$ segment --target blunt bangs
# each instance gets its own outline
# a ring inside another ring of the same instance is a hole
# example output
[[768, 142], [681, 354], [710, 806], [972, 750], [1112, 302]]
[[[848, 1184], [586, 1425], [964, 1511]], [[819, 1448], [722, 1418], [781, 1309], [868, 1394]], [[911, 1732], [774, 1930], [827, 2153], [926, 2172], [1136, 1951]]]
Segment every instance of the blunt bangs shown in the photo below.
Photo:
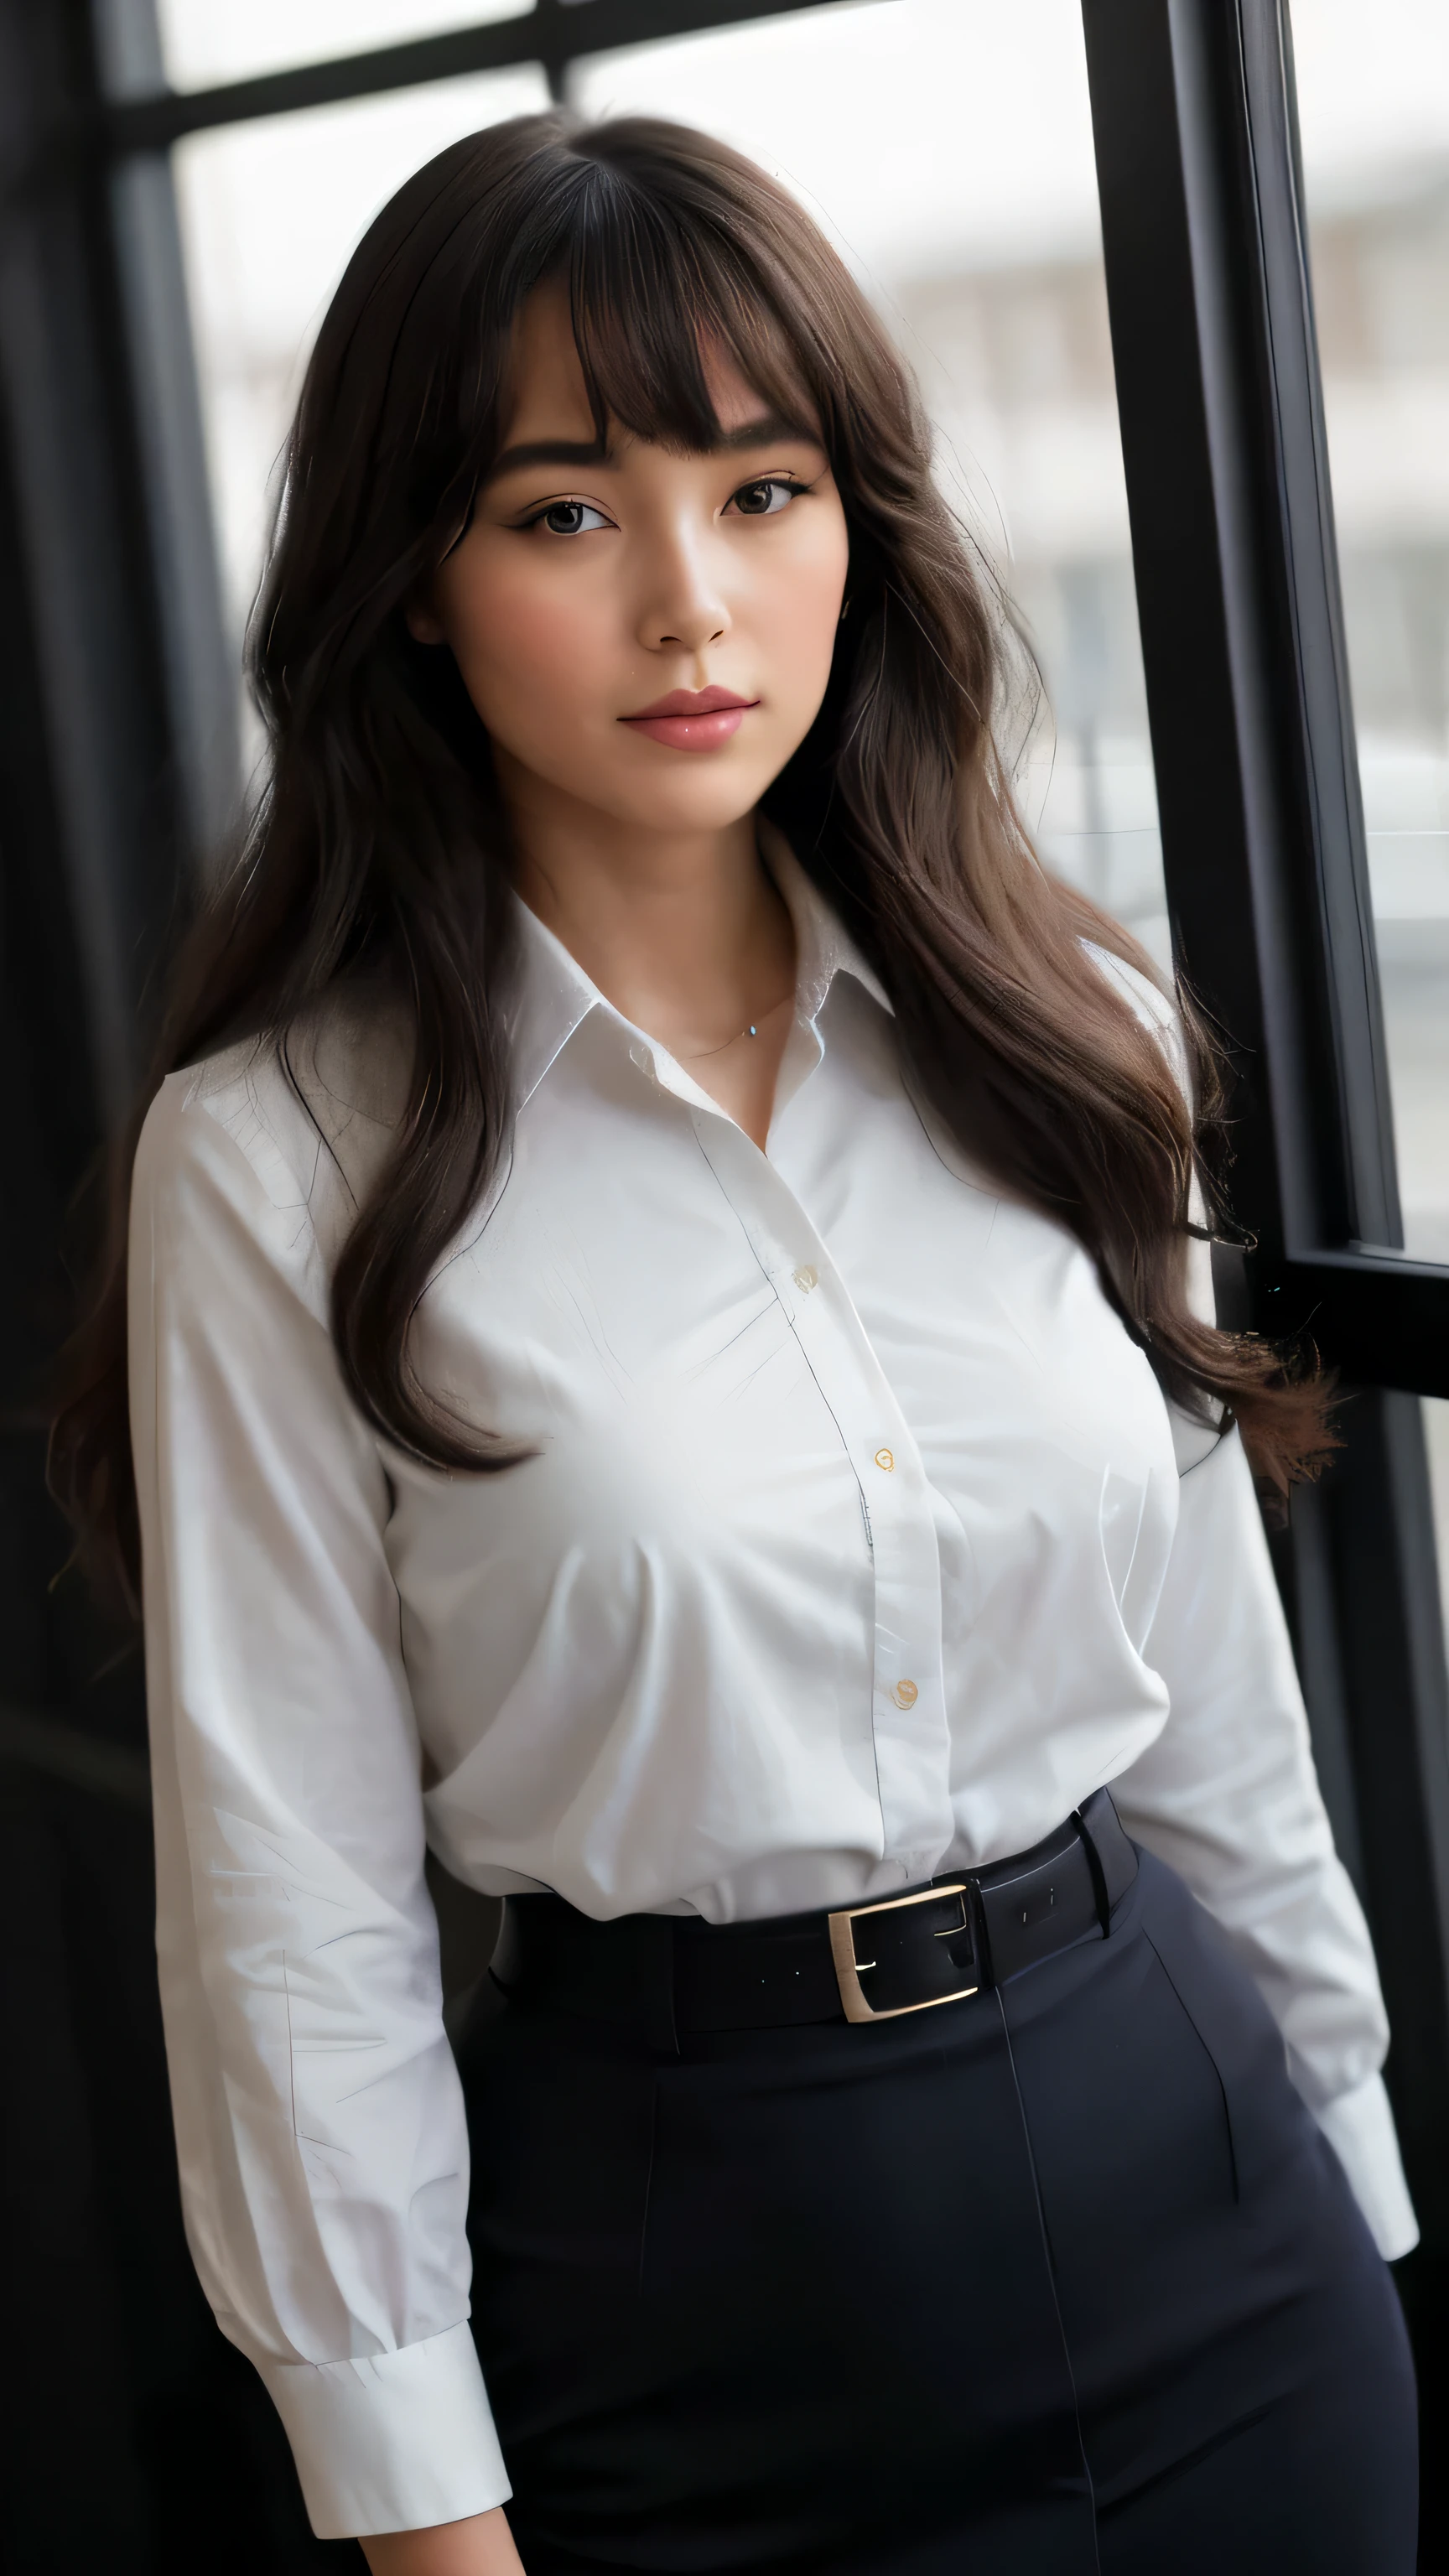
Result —
[[[711, 366], [725, 358], [772, 413], [822, 442], [838, 475], [862, 376], [894, 379], [884, 410], [904, 427], [911, 405], [888, 345], [841, 263], [801, 209], [725, 146], [650, 119], [627, 119], [594, 129], [554, 116], [517, 121], [450, 147], [400, 191], [359, 247], [322, 334], [346, 333], [345, 375], [354, 356], [375, 373], [390, 306], [392, 341], [374, 461], [393, 460], [394, 472], [374, 483], [377, 506], [387, 509], [386, 482], [408, 493], [415, 531], [446, 551], [501, 450], [507, 431], [516, 323], [531, 294], [546, 284], [564, 284], [587, 398], [601, 445], [613, 426], [680, 452], [708, 452], [723, 435], [710, 389]], [[410, 265], [413, 280], [398, 310], [397, 272]]]
[[650, 442], [684, 452], [706, 452], [724, 434], [710, 390], [710, 360], [725, 357], [771, 411], [815, 438], [825, 433], [819, 390], [810, 383], [810, 337], [780, 310], [760, 270], [718, 226], [643, 194], [617, 166], [596, 160], [585, 165], [572, 239], [556, 273], [566, 277], [574, 335], [591, 410], [601, 441], [613, 423]]

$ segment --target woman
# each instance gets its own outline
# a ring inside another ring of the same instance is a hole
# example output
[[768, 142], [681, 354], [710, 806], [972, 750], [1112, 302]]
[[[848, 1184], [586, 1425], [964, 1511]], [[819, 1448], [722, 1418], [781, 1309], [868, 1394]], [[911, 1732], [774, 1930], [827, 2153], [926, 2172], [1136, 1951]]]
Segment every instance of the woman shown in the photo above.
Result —
[[[1209, 1078], [1131, 939], [1036, 866], [992, 746], [993, 604], [930, 479], [926, 428], [882, 330], [805, 215], [757, 170], [701, 135], [636, 121], [581, 131], [552, 115], [494, 129], [442, 153], [377, 218], [326, 317], [304, 391], [253, 661], [274, 767], [247, 855], [196, 933], [134, 1169], [130, 1381], [157, 1787], [161, 1964], [190, 2237], [217, 2314], [275, 2394], [320, 2534], [359, 2533], [377, 2576], [636, 2569], [935, 2571], [1409, 2570], [1413, 2554], [1412, 2384], [1385, 2256], [1414, 2239], [1379, 2071], [1386, 2035], [1367, 1937], [1324, 1821], [1247, 1463], [1280, 1492], [1323, 1452], [1322, 1391], [1205, 1320], [1189, 1086]], [[454, 2060], [444, 2037], [424, 1849], [507, 1904], [494, 1995]], [[112, 1298], [56, 1447], [61, 1486], [100, 1539], [125, 1542]]]

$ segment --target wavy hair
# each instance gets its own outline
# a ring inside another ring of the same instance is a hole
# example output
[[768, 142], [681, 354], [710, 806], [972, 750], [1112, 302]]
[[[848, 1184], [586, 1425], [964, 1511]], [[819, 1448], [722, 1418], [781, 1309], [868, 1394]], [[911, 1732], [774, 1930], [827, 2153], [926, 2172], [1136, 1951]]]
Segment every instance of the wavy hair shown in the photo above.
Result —
[[[1131, 937], [1038, 863], [991, 730], [1002, 687], [1003, 614], [990, 576], [933, 483], [929, 430], [909, 375], [870, 306], [808, 215], [759, 168], [705, 134], [634, 117], [586, 127], [556, 112], [496, 125], [441, 152], [389, 201], [355, 252], [320, 330], [290, 440], [277, 532], [249, 638], [249, 671], [271, 748], [266, 787], [234, 866], [202, 908], [177, 960], [153, 1081], [250, 1033], [277, 1040], [345, 982], [387, 987], [411, 1023], [411, 1078], [388, 1160], [341, 1253], [332, 1290], [332, 1331], [354, 1401], [388, 1443], [443, 1470], [498, 1471], [520, 1453], [447, 1411], [415, 1370], [410, 1328], [432, 1272], [489, 1183], [511, 1114], [504, 1006], [516, 948], [508, 837], [485, 734], [448, 653], [413, 642], [403, 612], [457, 539], [506, 432], [514, 323], [535, 286], [564, 279], [595, 426], [700, 450], [718, 435], [702, 352], [721, 348], [773, 407], [817, 422], [848, 517], [848, 605], [821, 714], [764, 804], [882, 977], [912, 1078], [979, 1167], [1075, 1234], [1167, 1394], [1201, 1419], [1237, 1418], [1261, 1484], [1282, 1493], [1330, 1447], [1322, 1378], [1258, 1340], [1208, 1328], [1188, 1310], [1185, 1259], [1194, 1168], [1222, 1222], [1220, 1088], [1213, 1053], [1190, 1009], [1182, 1008], [1196, 1119], [1161, 1044], [1084, 949], [1089, 938], [1153, 976]], [[52, 1443], [52, 1480], [91, 1562], [137, 1594], [137, 1539], [126, 1411], [124, 1210], [135, 1130], [117, 1165], [115, 1225], [97, 1300], [76, 1341]]]

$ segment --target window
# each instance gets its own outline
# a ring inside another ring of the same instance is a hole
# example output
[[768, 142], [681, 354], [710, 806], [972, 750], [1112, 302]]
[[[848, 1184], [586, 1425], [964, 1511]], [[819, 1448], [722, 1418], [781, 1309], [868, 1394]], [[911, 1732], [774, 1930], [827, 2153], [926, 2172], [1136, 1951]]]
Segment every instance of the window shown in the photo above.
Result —
[[529, 14], [534, 0], [244, 0], [159, 0], [158, 13], [165, 76], [176, 90], [192, 91], [334, 56], [360, 56], [370, 49]]
[[1359, 14], [1340, 0], [1294, 0], [1293, 25], [1312, 268], [1378, 958], [1382, 981], [1406, 1249], [1433, 1261], [1449, 1261], [1449, 391], [1449, 20], [1433, 0], [1385, 0], [1366, 48]]
[[[1300, 1497], [1279, 1554], [1325, 1787], [1373, 1919], [1396, 2036], [1388, 2077], [1426, 2207], [1436, 2204], [1430, 2162], [1449, 2153], [1449, 1706], [1422, 1397], [1449, 1395], [1449, 1269], [1401, 1249], [1396, 1144], [1333, 530], [1333, 492], [1307, 262], [1288, 13], [1281, 0], [1239, 0], [1197, 11], [1163, 0], [1084, 0], [1109, 299], [1170, 915], [1183, 958], [1233, 1051], [1237, 1203], [1255, 1241], [1221, 1281], [1245, 1328], [1309, 1333], [1347, 1381], [1342, 1452], [1323, 1487]], [[1375, 88], [1360, 21], [1345, 98]]]
[[[1449, 21], [1432, 0], [1387, 0], [1367, 49], [1355, 13], [1340, 0], [1294, 0], [1293, 30], [1311, 258], [1378, 963], [1382, 993], [1405, 1249], [1430, 1261], [1449, 1262]], [[1449, 1403], [1427, 1399], [1424, 1407], [1444, 1598], [1449, 1603]]]

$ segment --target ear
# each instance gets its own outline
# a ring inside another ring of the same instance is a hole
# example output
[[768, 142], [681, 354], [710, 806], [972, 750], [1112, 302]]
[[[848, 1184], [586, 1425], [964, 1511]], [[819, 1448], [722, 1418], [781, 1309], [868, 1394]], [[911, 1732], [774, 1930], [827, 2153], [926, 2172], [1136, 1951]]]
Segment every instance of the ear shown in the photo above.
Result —
[[407, 604], [404, 611], [405, 620], [409, 633], [414, 640], [426, 646], [438, 646], [446, 641], [444, 629], [435, 611], [423, 600], [414, 600]]

